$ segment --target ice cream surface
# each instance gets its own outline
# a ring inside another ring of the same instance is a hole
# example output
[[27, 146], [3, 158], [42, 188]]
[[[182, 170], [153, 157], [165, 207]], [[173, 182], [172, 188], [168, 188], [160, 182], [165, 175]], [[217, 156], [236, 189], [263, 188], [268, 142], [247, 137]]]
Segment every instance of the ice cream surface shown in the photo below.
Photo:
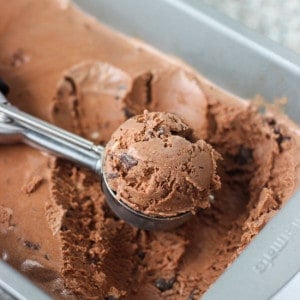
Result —
[[117, 198], [136, 210], [148, 215], [161, 216], [174, 216], [181, 213], [190, 212], [196, 213], [201, 208], [205, 209], [210, 206], [209, 198], [214, 190], [220, 186], [220, 180], [216, 173], [218, 154], [209, 144], [202, 140], [195, 140], [192, 129], [176, 114], [144, 111], [143, 114], [130, 118], [115, 131], [105, 149], [105, 175], [112, 190], [116, 192]]
[[108, 208], [97, 175], [63, 160], [48, 156], [25, 145], [0, 145], [0, 257], [27, 276], [56, 299], [198, 299], [244, 249], [251, 240], [290, 197], [299, 181], [299, 137], [296, 129], [283, 118], [269, 113], [262, 116], [253, 105], [223, 91], [183, 64], [158, 52], [145, 44], [114, 32], [78, 10], [66, 1], [44, 0], [13, 0], [2, 4], [0, 14], [0, 76], [10, 84], [9, 100], [18, 107], [32, 114], [101, 144], [107, 143], [115, 130], [131, 116], [141, 114], [144, 110], [176, 113], [192, 128], [197, 139], [203, 139], [221, 154], [223, 159], [219, 162], [217, 171], [222, 181], [221, 189], [216, 191], [210, 207], [202, 210], [181, 227], [169, 232], [148, 232], [134, 228], [115, 217]]

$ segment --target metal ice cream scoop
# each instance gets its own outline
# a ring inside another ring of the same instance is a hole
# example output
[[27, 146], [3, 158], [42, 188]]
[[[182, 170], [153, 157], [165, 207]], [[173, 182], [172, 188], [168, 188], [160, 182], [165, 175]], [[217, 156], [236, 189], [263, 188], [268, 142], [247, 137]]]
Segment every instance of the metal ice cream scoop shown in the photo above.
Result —
[[116, 199], [114, 191], [110, 189], [105, 176], [104, 163], [104, 147], [93, 143], [79, 136], [43, 121], [21, 111], [10, 104], [4, 95], [8, 92], [8, 88], [0, 79], [0, 143], [5, 144], [9, 143], [22, 142], [60, 157], [65, 158], [75, 163], [92, 170], [101, 177], [101, 185], [106, 197], [107, 202], [110, 207], [117, 216], [133, 226], [143, 229], [150, 230], [168, 230], [177, 227], [187, 221], [192, 216], [190, 212], [170, 217], [156, 217], [147, 215], [133, 209], [120, 200]]

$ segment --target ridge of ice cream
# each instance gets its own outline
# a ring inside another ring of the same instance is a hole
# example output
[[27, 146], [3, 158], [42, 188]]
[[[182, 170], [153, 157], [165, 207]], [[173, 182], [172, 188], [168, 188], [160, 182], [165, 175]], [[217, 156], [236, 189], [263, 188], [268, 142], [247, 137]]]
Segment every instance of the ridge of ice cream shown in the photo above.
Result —
[[195, 140], [192, 129], [178, 116], [172, 113], [156, 112], [149, 112], [145, 110], [143, 114], [130, 118], [115, 131], [106, 147], [105, 154], [105, 175], [112, 190], [116, 192], [116, 197], [134, 209], [149, 215], [160, 216], [171, 216], [190, 211], [194, 213], [201, 208], [208, 208], [210, 204], [209, 197], [212, 191], [220, 187], [220, 179], [216, 173], [217, 161], [220, 156], [212, 147], [203, 140]]

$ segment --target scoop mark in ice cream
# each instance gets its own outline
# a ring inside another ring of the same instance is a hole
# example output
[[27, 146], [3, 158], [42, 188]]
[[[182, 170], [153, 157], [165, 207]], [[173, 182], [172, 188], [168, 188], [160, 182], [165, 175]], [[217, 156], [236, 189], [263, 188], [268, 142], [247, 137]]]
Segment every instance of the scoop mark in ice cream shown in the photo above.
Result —
[[[207, 100], [196, 77], [191, 73], [180, 68], [172, 67], [167, 68], [162, 68], [148, 71], [141, 74], [135, 78], [132, 89], [129, 95], [125, 100], [128, 107], [129, 111], [135, 114], [141, 114], [145, 108], [151, 111], [166, 111], [171, 113], [175, 113], [184, 119], [187, 123], [194, 131], [194, 135], [198, 138], [206, 139], [206, 134], [207, 120], [206, 116], [207, 112]], [[194, 105], [186, 105], [188, 101]]]
[[[112, 132], [110, 128], [116, 127], [127, 118], [126, 108], [124, 104], [124, 98], [126, 98], [132, 85], [132, 81], [128, 74], [117, 68], [109, 64], [96, 61], [86, 61], [74, 66], [64, 73], [62, 80], [58, 84], [57, 93], [55, 97], [52, 109], [54, 122], [65, 129], [72, 131], [91, 139], [96, 143], [103, 144], [109, 139]], [[89, 112], [88, 117], [85, 116], [87, 111]], [[79, 99], [84, 99], [84, 101], [79, 101]]]

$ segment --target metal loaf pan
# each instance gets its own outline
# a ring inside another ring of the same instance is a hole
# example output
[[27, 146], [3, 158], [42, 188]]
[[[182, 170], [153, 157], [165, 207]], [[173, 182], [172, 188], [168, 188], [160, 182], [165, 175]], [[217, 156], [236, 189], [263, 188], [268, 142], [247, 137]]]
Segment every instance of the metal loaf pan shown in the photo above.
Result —
[[[206, 77], [216, 84], [234, 94], [246, 98], [259, 94], [268, 99], [284, 96], [288, 97], [289, 101], [286, 110], [287, 114], [297, 122], [300, 122], [300, 103], [299, 99], [300, 91], [300, 57], [291, 52], [245, 28], [196, 0], [141, 0], [74, 0], [80, 7], [109, 26], [121, 32], [141, 39], [166, 53], [179, 57], [191, 65]], [[277, 300], [283, 299], [282, 287], [295, 278], [299, 278], [300, 262], [300, 194], [299, 191], [265, 227], [246, 249], [205, 294], [202, 299], [209, 300], [229, 299], [234, 300], [250, 299], [263, 300], [273, 298]], [[49, 299], [45, 295], [5, 264], [0, 262], [0, 299]]]

